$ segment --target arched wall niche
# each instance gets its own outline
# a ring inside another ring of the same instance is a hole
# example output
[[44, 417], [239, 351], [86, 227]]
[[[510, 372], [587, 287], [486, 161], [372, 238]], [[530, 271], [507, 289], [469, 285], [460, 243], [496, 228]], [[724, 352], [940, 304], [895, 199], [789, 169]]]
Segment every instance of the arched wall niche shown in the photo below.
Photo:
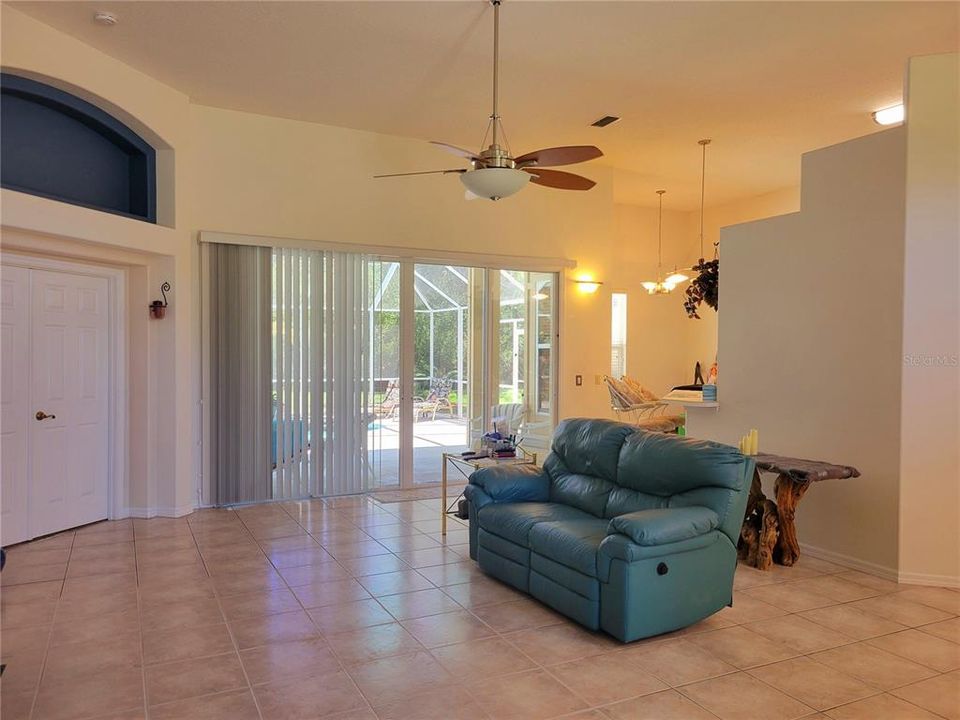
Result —
[[3, 187], [140, 220], [174, 226], [174, 150], [159, 135], [118, 106], [68, 83], [34, 73], [5, 67], [0, 75], [0, 100], [2, 104], [2, 122], [0, 126], [0, 183]]

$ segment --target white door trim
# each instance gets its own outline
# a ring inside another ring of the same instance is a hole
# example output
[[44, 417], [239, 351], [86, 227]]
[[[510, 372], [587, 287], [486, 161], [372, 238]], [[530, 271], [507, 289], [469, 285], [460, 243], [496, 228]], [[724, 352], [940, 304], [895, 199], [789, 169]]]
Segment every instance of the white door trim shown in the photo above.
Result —
[[108, 490], [108, 519], [117, 519], [129, 516], [127, 492], [127, 384], [126, 359], [127, 353], [126, 330], [126, 269], [86, 264], [70, 260], [6, 252], [0, 255], [0, 264], [34, 270], [45, 270], [77, 275], [105, 278], [108, 283], [108, 353], [109, 357], [108, 380], [108, 442], [109, 454], [107, 486]]

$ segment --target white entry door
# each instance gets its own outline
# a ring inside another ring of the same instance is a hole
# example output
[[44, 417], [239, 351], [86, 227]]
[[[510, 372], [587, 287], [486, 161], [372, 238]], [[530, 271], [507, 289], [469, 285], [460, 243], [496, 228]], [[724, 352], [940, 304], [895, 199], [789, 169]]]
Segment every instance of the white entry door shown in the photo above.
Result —
[[105, 278], [7, 266], [2, 268], [2, 423], [2, 543], [7, 545], [108, 517], [108, 463], [109, 441], [108, 394], [109, 365], [108, 310], [108, 282]]

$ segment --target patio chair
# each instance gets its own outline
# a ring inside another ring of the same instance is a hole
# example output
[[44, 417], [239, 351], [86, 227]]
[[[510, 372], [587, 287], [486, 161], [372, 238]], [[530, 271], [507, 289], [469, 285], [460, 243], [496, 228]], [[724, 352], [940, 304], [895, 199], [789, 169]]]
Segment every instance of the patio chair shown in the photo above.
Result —
[[685, 423], [685, 416], [664, 413], [669, 404], [663, 401], [637, 381], [627, 376], [617, 379], [604, 375], [604, 381], [607, 386], [611, 402], [611, 408], [620, 420], [650, 431], [672, 433]]
[[374, 409], [374, 413], [377, 418], [386, 419], [392, 418], [396, 416], [399, 410], [400, 402], [400, 388], [398, 382], [394, 380], [389, 380], [383, 397]]

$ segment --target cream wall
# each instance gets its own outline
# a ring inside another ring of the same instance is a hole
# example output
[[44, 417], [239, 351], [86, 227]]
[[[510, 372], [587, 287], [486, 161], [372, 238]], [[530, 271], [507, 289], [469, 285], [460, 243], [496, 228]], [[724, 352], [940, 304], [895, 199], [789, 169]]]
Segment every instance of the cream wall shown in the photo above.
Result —
[[960, 405], [960, 223], [958, 207], [960, 203], [960, 111], [959, 55], [914, 57], [909, 63], [906, 132], [906, 216], [905, 239], [900, 480], [900, 573], [909, 580], [936, 582], [960, 578]]
[[900, 397], [905, 131], [897, 128], [804, 155], [802, 167], [802, 212], [723, 228], [719, 324], [719, 410], [691, 409], [687, 434], [733, 443], [752, 426], [760, 429], [761, 449], [782, 454], [828, 460], [858, 466], [861, 478], [820, 483], [806, 494], [796, 518], [801, 542], [836, 560], [895, 575], [898, 567], [898, 541]]

